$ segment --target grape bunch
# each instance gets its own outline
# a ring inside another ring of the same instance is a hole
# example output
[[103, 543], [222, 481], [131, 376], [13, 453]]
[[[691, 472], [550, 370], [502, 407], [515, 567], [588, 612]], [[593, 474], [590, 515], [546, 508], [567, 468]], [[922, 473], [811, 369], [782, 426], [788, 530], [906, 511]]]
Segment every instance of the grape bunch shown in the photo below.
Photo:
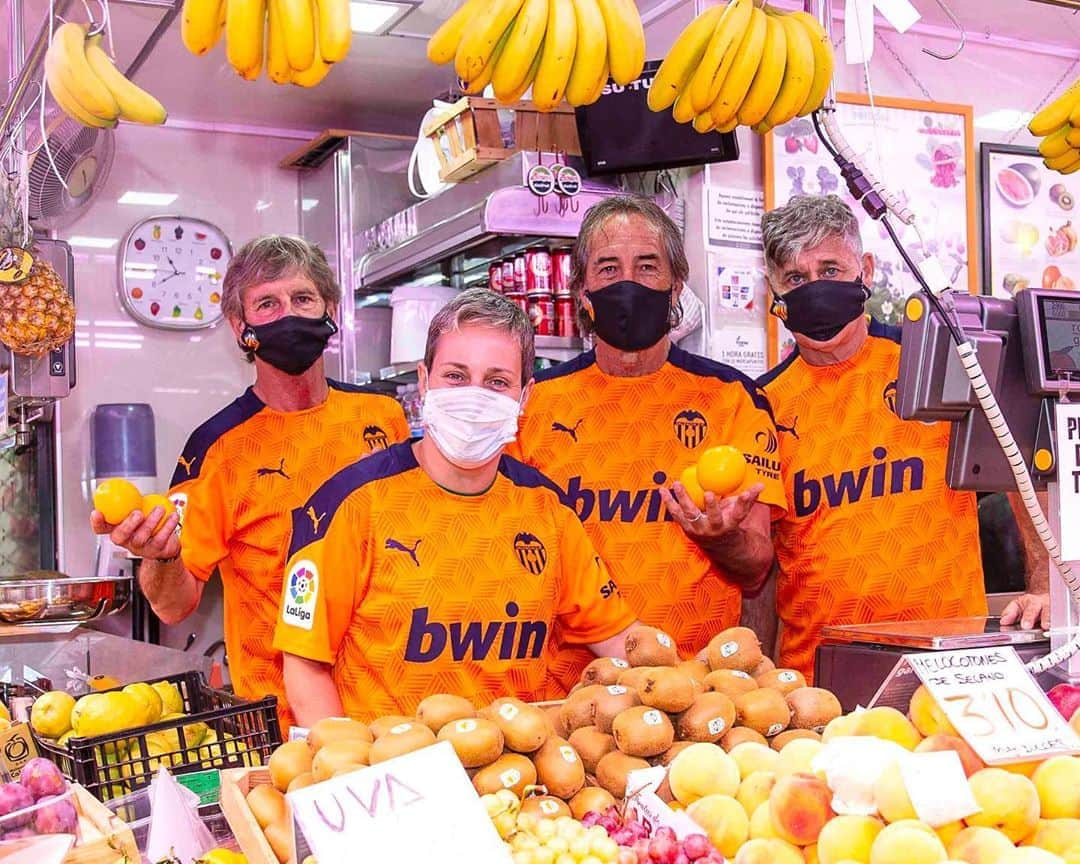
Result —
[[582, 822], [590, 831], [596, 826], [603, 827], [620, 848], [618, 864], [693, 864], [698, 861], [704, 864], [724, 864], [724, 859], [720, 852], [714, 848], [707, 837], [702, 834], [689, 835], [680, 842], [671, 828], [661, 826], [650, 838], [648, 828], [641, 822], [632, 818], [623, 819], [616, 807], [610, 807], [602, 814], [591, 812], [584, 816]]
[[562, 816], [555, 819], [537, 818], [528, 814], [519, 814], [517, 832], [508, 840], [514, 864], [621, 864], [620, 848], [603, 827], [596, 825], [589, 827], [571, 817]]

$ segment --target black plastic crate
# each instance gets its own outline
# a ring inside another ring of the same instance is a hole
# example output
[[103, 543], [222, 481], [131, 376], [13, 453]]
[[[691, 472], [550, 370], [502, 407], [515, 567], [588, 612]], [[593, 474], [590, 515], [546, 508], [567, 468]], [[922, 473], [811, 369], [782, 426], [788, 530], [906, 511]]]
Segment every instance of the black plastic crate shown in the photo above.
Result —
[[[166, 764], [175, 775], [204, 770], [256, 766], [266, 763], [274, 749], [282, 743], [275, 696], [269, 696], [252, 703], [208, 686], [199, 672], [189, 672], [147, 680], [146, 684], [167, 681], [177, 686], [187, 716], [95, 737], [69, 739], [65, 748], [35, 736], [40, 751], [54, 762], [69, 779], [82, 785], [101, 801], [117, 798], [149, 785], [160, 764]], [[217, 740], [201, 742], [212, 729]]]

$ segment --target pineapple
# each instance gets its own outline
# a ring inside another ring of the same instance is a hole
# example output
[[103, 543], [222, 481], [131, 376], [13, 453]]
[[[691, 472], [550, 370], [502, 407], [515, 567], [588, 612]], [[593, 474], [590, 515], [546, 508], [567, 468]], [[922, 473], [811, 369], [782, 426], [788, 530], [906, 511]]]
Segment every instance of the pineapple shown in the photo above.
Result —
[[28, 277], [18, 284], [0, 284], [0, 341], [16, 353], [36, 356], [60, 347], [73, 336], [75, 323], [75, 307], [56, 271], [46, 262], [35, 258]]

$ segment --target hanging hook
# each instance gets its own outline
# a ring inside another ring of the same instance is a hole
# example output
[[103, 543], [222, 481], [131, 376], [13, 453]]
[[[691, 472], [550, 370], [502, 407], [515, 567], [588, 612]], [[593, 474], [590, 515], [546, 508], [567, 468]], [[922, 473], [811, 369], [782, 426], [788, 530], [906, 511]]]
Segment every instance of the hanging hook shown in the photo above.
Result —
[[937, 59], [946, 61], [954, 59], [962, 50], [966, 43], [966, 31], [964, 27], [952, 11], [943, 0], [936, 0], [937, 4], [959, 32], [960, 38], [959, 43], [955, 49], [949, 54], [940, 54], [924, 46], [921, 50], [925, 53]]

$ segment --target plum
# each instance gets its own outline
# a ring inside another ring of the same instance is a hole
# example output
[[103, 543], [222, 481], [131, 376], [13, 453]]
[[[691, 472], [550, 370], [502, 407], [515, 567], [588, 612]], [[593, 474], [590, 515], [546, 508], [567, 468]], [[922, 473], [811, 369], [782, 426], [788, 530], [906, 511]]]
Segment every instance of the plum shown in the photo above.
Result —
[[33, 795], [20, 783], [5, 783], [0, 785], [0, 829], [8, 830], [17, 828], [25, 824], [30, 819], [30, 814], [22, 814], [17, 812], [32, 806], [34, 802]]
[[78, 823], [78, 813], [69, 798], [57, 796], [48, 796], [38, 801], [39, 807], [35, 812], [33, 825], [38, 834], [75, 834]]
[[63, 795], [67, 788], [67, 782], [57, 767], [48, 759], [37, 757], [28, 761], [23, 767], [20, 774], [20, 782], [33, 796], [36, 801], [47, 796]]

